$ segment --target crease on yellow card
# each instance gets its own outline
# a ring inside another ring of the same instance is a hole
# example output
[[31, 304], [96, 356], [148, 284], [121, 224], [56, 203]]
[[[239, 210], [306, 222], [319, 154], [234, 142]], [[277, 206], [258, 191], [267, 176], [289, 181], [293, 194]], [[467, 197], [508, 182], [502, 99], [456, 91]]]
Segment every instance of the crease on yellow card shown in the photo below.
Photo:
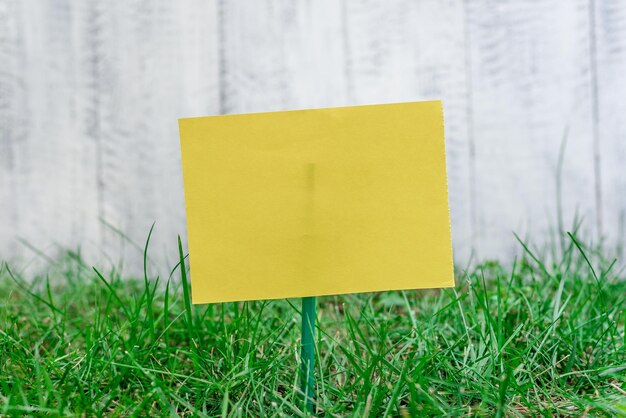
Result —
[[193, 303], [203, 303], [325, 295], [405, 289], [450, 287], [454, 285], [446, 172], [442, 105], [440, 101], [419, 102], [179, 119], [180, 129]]

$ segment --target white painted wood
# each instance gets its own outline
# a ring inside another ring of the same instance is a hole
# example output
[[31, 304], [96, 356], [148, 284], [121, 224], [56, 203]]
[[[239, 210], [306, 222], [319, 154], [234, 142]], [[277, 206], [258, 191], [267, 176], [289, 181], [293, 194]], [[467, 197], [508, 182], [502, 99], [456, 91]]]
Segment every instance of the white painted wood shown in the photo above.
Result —
[[[583, 217], [588, 236], [604, 236], [610, 246], [625, 235], [626, 187], [626, 129], [623, 124], [626, 62], [626, 7], [621, 0], [592, 0], [517, 2], [453, 0], [233, 1], [142, 1], [106, 2], [59, 0], [48, 2], [0, 0], [0, 258], [27, 261], [35, 255], [25, 241], [53, 256], [63, 248], [81, 247], [89, 262], [123, 264], [126, 272], [139, 273], [141, 265], [140, 251], [152, 222], [156, 221], [152, 257], [161, 268], [176, 263], [176, 234], [186, 235], [177, 123], [177, 117], [443, 98], [445, 111], [448, 171], [455, 257], [461, 266], [471, 258], [510, 258], [519, 250], [512, 233], [544, 243], [552, 230], [571, 227], [575, 214]], [[559, 201], [557, 189], [559, 151], [566, 136]]]
[[[0, 184], [1, 258], [21, 258], [21, 265], [36, 254], [23, 243], [28, 242], [53, 258], [63, 248], [75, 249], [80, 246], [89, 263], [122, 264], [130, 273], [140, 273], [142, 261], [141, 251], [152, 223], [157, 222], [151, 248], [156, 264], [172, 266], [177, 258], [176, 234], [185, 235], [184, 211], [177, 117], [219, 113], [216, 4], [198, 0], [175, 5], [171, 2], [75, 2], [59, 1], [47, 3], [8, 1], [0, 4], [2, 70], [0, 74], [0, 118], [2, 122]], [[122, 231], [128, 237], [122, 237], [115, 229]]]
[[544, 241], [559, 224], [557, 179], [558, 159], [561, 142], [566, 138], [561, 191], [561, 221], [563, 228], [571, 228], [575, 214], [584, 218], [586, 230], [595, 226], [592, 134], [590, 112], [590, 91], [587, 7], [584, 1], [567, 2], [547, 1], [533, 3], [487, 1], [468, 3], [472, 38], [471, 53], [473, 99], [471, 104], [474, 121], [477, 216], [477, 254], [479, 258], [514, 253], [519, 246], [512, 237], [513, 231], [523, 239]]
[[626, 239], [626, 124], [624, 120], [626, 113], [626, 102], [623, 97], [626, 91], [626, 3], [618, 0], [596, 1], [596, 19], [597, 37], [599, 138], [601, 157], [602, 197], [604, 226], [603, 235], [608, 244], [617, 243], [616, 256], [623, 260], [626, 255], [625, 249]]

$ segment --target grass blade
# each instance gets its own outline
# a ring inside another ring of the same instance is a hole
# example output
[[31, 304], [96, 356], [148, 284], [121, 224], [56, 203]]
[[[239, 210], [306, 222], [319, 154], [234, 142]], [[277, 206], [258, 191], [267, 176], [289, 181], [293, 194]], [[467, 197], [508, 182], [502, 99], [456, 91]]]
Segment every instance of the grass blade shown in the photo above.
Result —
[[179, 265], [181, 274], [181, 278], [183, 290], [183, 295], [184, 303], [186, 314], [186, 319], [188, 331], [188, 335], [191, 341], [194, 336], [194, 332], [193, 319], [191, 305], [191, 299], [189, 287], [187, 280], [186, 269], [181, 238], [178, 235]]

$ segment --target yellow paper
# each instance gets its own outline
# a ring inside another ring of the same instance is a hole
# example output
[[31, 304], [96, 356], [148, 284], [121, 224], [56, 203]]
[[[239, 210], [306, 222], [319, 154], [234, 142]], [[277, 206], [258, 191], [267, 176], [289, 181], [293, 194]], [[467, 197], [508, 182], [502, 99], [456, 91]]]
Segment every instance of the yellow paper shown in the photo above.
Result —
[[312, 296], [403, 289], [452, 287], [454, 283], [446, 177], [442, 106], [440, 101], [191, 118], [179, 120], [181, 140], [193, 303], [202, 303]]

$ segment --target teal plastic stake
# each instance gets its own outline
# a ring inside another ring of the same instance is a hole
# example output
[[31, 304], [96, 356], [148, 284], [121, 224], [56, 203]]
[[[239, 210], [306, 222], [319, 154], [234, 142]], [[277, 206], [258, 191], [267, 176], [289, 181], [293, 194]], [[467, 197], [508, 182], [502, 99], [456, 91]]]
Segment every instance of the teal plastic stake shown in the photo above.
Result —
[[302, 327], [301, 350], [301, 388], [302, 392], [305, 396], [306, 404], [307, 409], [312, 412], [314, 407], [315, 385], [314, 377], [315, 363], [315, 329], [316, 307], [316, 297], [304, 297], [302, 300]]

